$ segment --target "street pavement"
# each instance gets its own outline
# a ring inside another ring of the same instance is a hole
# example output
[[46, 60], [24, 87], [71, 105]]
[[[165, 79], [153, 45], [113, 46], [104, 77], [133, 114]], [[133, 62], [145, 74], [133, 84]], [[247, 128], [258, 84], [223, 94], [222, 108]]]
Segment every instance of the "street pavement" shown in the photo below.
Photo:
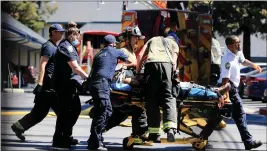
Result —
[[[33, 105], [33, 99], [34, 95], [30, 93], [24, 93], [20, 94], [12, 93], [2, 93], [1, 98], [2, 108], [1, 123], [1, 150], [52, 150], [51, 143], [55, 125], [56, 117], [51, 114], [45, 118], [42, 122], [25, 132], [26, 142], [19, 141], [10, 128], [10, 126], [28, 112], [29, 112]], [[263, 141], [263, 145], [256, 150], [267, 150], [266, 140], [267, 134], [267, 116], [257, 115], [257, 109], [261, 107], [266, 107], [266, 102], [265, 104], [258, 101], [244, 100], [244, 107], [246, 108], [248, 124], [249, 130], [255, 139]], [[243, 150], [244, 148], [238, 131], [235, 124], [232, 120], [226, 120], [228, 126], [224, 129], [219, 131], [215, 131], [211, 136], [209, 140], [215, 148], [214, 150]], [[121, 141], [131, 133], [131, 127], [124, 127], [118, 126], [104, 134], [105, 140], [105, 144], [108, 148], [108, 150], [123, 150]], [[72, 148], [72, 150], [86, 150], [87, 142], [86, 142], [90, 134], [91, 119], [86, 116], [81, 116], [74, 127], [73, 136], [81, 141], [80, 144]], [[190, 144], [172, 144], [155, 144], [152, 146], [135, 146], [133, 150], [194, 150]], [[83, 103], [91, 97], [87, 96], [81, 96], [81, 100], [84, 110], [87, 106]], [[177, 134], [176, 137], [179, 138], [189, 137], [188, 135], [181, 133], [181, 135]], [[201, 130], [198, 128], [193, 128], [197, 131]], [[166, 138], [165, 133], [161, 137]], [[126, 120], [130, 122], [130, 119]]]

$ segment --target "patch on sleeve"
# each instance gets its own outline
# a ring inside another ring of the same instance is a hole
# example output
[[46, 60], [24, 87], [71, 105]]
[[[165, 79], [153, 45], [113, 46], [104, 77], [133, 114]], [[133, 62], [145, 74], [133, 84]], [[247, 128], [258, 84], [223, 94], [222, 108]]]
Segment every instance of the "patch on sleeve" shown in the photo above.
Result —
[[228, 61], [226, 64], [225, 62], [225, 67], [228, 71], [229, 70], [231, 65], [230, 64]]
[[69, 45], [68, 47], [67, 45], [67, 49], [69, 52], [73, 52], [74, 51], [73, 46]]

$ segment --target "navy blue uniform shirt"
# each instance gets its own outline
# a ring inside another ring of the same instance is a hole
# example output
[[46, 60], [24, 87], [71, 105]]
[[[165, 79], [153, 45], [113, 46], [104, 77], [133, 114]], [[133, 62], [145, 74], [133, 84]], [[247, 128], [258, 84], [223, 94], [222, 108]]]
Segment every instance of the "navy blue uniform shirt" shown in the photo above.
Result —
[[47, 42], [42, 45], [41, 52], [40, 56], [44, 56], [48, 58], [49, 59], [45, 67], [45, 74], [52, 74], [54, 71], [54, 61], [53, 57], [57, 49], [56, 43], [55, 45], [51, 40], [48, 40]]
[[92, 73], [92, 78], [97, 77], [102, 77], [107, 79], [110, 80], [113, 78], [115, 71], [116, 66], [118, 62], [118, 59], [120, 59], [123, 61], [124, 61], [128, 60], [128, 56], [124, 54], [124, 52], [115, 48], [111, 47], [112, 46], [107, 46], [98, 52], [95, 57], [93, 62]]
[[54, 83], [55, 90], [64, 89], [69, 85], [70, 81], [70, 79], [74, 76], [78, 74], [74, 73], [68, 63], [70, 61], [74, 61], [74, 60], [78, 61], [79, 59], [78, 53], [76, 47], [72, 45], [70, 41], [66, 39], [64, 39], [59, 43], [58, 48], [55, 55], [55, 70], [53, 75]]
[[175, 40], [178, 45], [180, 46], [180, 40], [175, 31], [169, 30], [168, 35], [168, 36], [172, 36]]

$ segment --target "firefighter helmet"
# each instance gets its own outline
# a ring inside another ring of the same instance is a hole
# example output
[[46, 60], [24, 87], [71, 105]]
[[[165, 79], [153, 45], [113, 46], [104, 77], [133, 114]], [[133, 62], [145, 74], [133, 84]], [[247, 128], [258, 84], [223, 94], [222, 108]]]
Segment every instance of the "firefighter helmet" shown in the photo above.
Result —
[[144, 39], [146, 37], [144, 36], [143, 36], [139, 28], [137, 27], [139, 26], [134, 26], [136, 27], [126, 27], [121, 34], [124, 38], [132, 36], [137, 36], [141, 39]]

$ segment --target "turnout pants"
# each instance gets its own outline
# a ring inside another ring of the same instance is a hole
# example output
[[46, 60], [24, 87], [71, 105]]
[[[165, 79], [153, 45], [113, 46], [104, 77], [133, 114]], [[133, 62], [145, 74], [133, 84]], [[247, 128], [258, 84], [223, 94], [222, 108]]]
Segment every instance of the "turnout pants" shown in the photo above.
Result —
[[[249, 132], [247, 126], [246, 115], [243, 108], [243, 104], [238, 92], [238, 88], [234, 86], [234, 85], [230, 80], [231, 88], [229, 92], [229, 96], [232, 103], [232, 117], [236, 124], [238, 129], [241, 136], [242, 141], [245, 143], [251, 143], [253, 140], [252, 136]], [[203, 131], [202, 132], [202, 136], [203, 134], [204, 138], [208, 138], [211, 134], [215, 127], [219, 124], [220, 120], [216, 120], [212, 119], [214, 120], [208, 121], [208, 127], [207, 125]]]
[[54, 92], [50, 92], [44, 91], [46, 92], [42, 92], [35, 95], [34, 103], [35, 103], [33, 108], [32, 108], [31, 112], [26, 115], [21, 119], [20, 118], [19, 122], [24, 129], [26, 131], [43, 120], [47, 115], [51, 107], [53, 109], [56, 114], [57, 115], [58, 115], [59, 109], [57, 102], [56, 93]]
[[91, 149], [96, 149], [102, 144], [101, 137], [102, 139], [102, 134], [105, 130], [107, 123], [110, 118], [112, 114], [112, 106], [110, 100], [110, 91], [109, 82], [107, 79], [98, 77], [100, 78], [94, 78], [93, 82], [90, 89], [91, 94], [94, 100], [94, 104], [95, 112], [92, 122], [91, 127], [91, 131], [90, 129], [91, 134], [88, 140], [88, 148]]
[[81, 105], [79, 96], [76, 92], [76, 89], [74, 84], [69, 84], [65, 91], [57, 91], [57, 95], [59, 104], [59, 113], [57, 117], [56, 126], [56, 130], [54, 136], [54, 141], [60, 140], [65, 141], [69, 141], [72, 134], [72, 130], [74, 125], [75, 125], [81, 111]]
[[172, 95], [172, 64], [170, 63], [147, 63], [145, 66], [144, 77], [145, 75], [145, 94], [146, 108], [148, 120], [148, 130], [150, 134], [159, 134], [160, 132], [160, 124], [161, 118], [160, 111], [160, 107], [162, 107], [163, 113], [163, 129], [165, 132], [169, 129], [172, 128], [176, 129], [177, 127], [177, 117], [176, 104], [176, 100]]

